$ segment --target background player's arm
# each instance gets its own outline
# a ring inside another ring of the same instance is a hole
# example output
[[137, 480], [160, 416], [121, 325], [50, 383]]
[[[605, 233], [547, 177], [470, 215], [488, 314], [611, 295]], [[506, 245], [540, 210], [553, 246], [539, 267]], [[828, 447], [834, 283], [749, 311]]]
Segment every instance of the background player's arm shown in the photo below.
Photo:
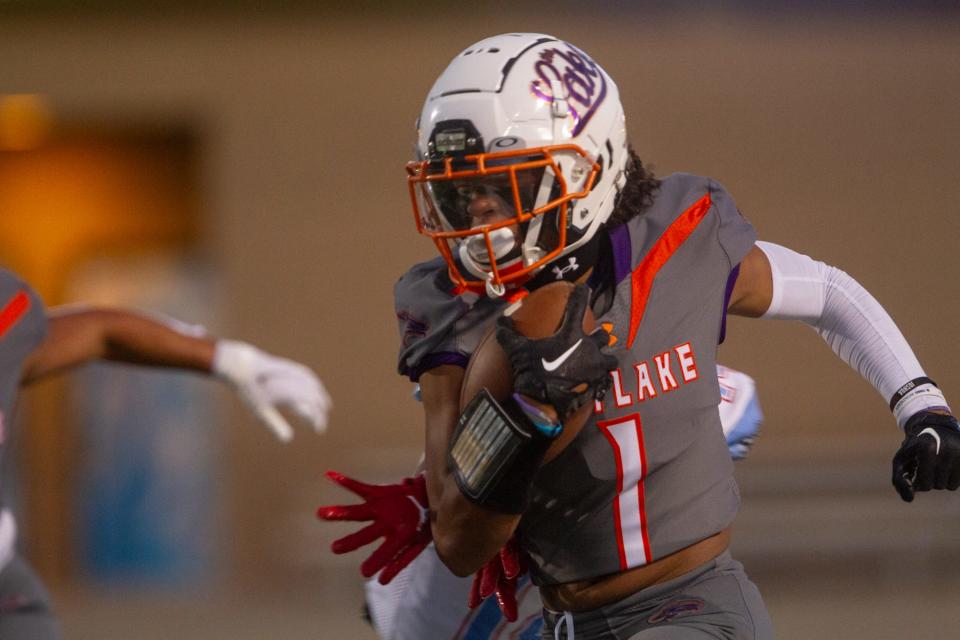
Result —
[[212, 374], [230, 384], [264, 426], [283, 442], [291, 439], [294, 431], [277, 407], [286, 406], [305, 420], [318, 432], [324, 431], [332, 403], [326, 390], [315, 374], [304, 365], [266, 353], [247, 343], [229, 340], [215, 340], [205, 335], [202, 328], [188, 325], [172, 319], [166, 321], [129, 310], [80, 307], [53, 308], [49, 313], [48, 334], [24, 362], [21, 378], [22, 386], [94, 360], [106, 360]]
[[464, 376], [464, 369], [453, 365], [441, 365], [420, 376], [421, 396], [425, 413], [427, 486], [431, 510], [433, 536], [438, 555], [453, 573], [460, 576], [467, 576], [477, 571], [506, 544], [519, 521], [519, 515], [508, 515], [481, 508], [467, 500], [460, 491], [454, 478], [448, 469], [447, 459], [452, 435], [460, 413], [459, 401], [460, 389]]
[[171, 367], [209, 373], [213, 364], [215, 341], [209, 337], [189, 334], [149, 317], [123, 310], [88, 308], [51, 309], [47, 336], [25, 361], [21, 382], [25, 385], [47, 376], [99, 359], [162, 367]]

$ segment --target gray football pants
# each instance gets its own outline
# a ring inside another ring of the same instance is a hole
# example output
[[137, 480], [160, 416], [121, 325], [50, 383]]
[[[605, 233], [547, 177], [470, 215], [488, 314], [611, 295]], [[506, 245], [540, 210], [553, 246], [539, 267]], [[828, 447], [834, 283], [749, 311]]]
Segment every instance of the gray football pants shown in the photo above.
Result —
[[666, 582], [649, 587], [610, 605], [582, 613], [566, 614], [545, 610], [542, 638], [549, 640], [556, 638], [570, 640], [770, 640], [774, 637], [770, 619], [758, 590], [746, 575], [741, 564], [731, 558], [729, 551], [688, 573]]
[[60, 630], [51, 610], [49, 595], [39, 579], [30, 566], [17, 555], [11, 561], [0, 573], [0, 640], [61, 640]]

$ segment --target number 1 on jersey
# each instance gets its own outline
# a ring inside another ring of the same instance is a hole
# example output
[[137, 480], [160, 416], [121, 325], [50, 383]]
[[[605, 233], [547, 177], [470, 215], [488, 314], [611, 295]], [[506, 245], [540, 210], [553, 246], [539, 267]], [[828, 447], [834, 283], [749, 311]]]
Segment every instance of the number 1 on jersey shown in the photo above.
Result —
[[613, 449], [617, 470], [617, 486], [618, 496], [613, 506], [621, 570], [646, 564], [651, 561], [645, 509], [644, 484], [647, 468], [641, 420], [639, 414], [635, 413], [616, 419], [597, 423]]

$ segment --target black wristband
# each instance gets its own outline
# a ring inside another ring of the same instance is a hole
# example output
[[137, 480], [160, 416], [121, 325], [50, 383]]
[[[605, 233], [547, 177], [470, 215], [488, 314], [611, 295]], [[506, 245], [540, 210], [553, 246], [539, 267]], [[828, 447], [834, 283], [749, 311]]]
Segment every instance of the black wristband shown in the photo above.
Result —
[[462, 494], [473, 503], [488, 509], [510, 514], [522, 513], [528, 502], [529, 489], [543, 458], [553, 439], [542, 435], [511, 399], [500, 405], [484, 388], [467, 406], [458, 421], [448, 457], [448, 465]]
[[913, 379], [902, 386], [895, 392], [890, 400], [889, 405], [890, 410], [893, 411], [896, 405], [908, 394], [914, 389], [925, 384], [929, 384], [939, 388], [937, 384], [933, 380], [925, 376], [924, 376]]

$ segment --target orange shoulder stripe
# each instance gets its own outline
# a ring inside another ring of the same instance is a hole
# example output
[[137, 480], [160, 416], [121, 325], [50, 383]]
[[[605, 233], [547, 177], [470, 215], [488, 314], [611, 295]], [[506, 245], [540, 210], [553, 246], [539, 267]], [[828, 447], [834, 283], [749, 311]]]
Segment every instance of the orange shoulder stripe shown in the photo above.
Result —
[[662, 267], [693, 232], [709, 210], [712, 202], [708, 192], [684, 212], [671, 224], [654, 245], [631, 275], [632, 295], [630, 324], [627, 345], [628, 349], [632, 346], [642, 320], [649, 295], [655, 278]]

